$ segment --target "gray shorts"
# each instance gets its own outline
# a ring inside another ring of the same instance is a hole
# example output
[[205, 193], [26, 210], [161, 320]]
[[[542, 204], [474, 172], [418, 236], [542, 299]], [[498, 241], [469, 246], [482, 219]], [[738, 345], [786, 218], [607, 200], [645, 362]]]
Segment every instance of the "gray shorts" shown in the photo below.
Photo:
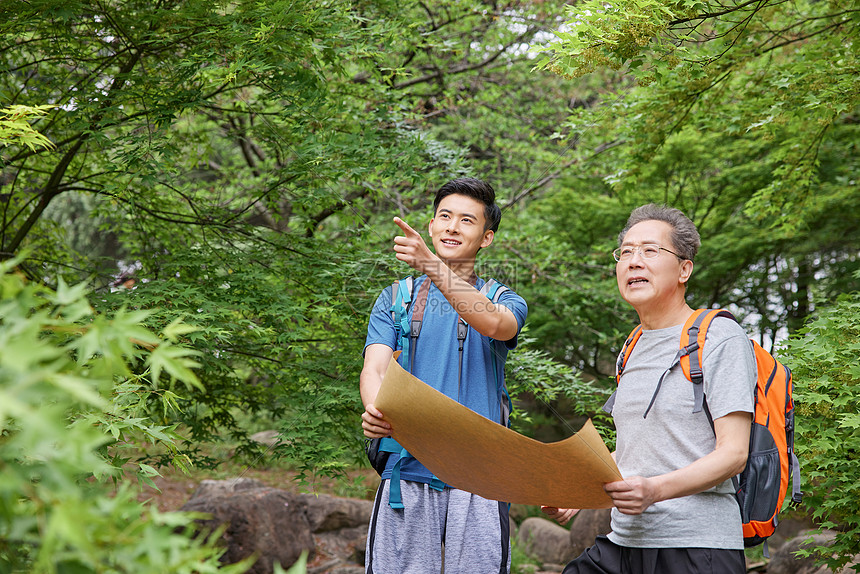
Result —
[[383, 480], [377, 493], [367, 539], [366, 574], [440, 574], [444, 562], [444, 574], [508, 574], [510, 567], [510, 529], [508, 504], [486, 499], [461, 490], [450, 488], [438, 491], [423, 483], [401, 480], [403, 509], [393, 510], [388, 504], [389, 480]]

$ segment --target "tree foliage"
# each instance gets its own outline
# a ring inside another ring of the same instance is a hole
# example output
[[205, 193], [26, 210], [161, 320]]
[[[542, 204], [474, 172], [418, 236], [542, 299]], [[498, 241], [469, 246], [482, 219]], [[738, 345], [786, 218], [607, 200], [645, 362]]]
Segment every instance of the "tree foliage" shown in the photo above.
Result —
[[[215, 466], [205, 441], [228, 439], [249, 462], [265, 454], [249, 437], [248, 417], [277, 422], [285, 439], [275, 453], [295, 461], [301, 474], [338, 471], [361, 458], [357, 383], [367, 316], [379, 291], [410, 271], [390, 254], [396, 214], [420, 230], [429, 222], [432, 193], [447, 179], [468, 173], [492, 182], [505, 212], [496, 242], [479, 256], [479, 274], [503, 280], [527, 299], [530, 309], [527, 331], [509, 363], [508, 380], [519, 395], [518, 429], [531, 433], [547, 417], [594, 414], [611, 375], [616, 351], [637, 317], [617, 295], [611, 250], [631, 208], [651, 200], [679, 207], [696, 222], [704, 238], [688, 296], [692, 305], [729, 307], [765, 346], [784, 339], [840, 294], [858, 290], [858, 115], [857, 8], [848, 1], [748, 2], [624, 0], [605, 2], [434, 0], [430, 2], [204, 2], [197, 0], [122, 2], [0, 0], [0, 96], [3, 100], [0, 245], [3, 259], [14, 258], [32, 285], [90, 284], [96, 317], [147, 310], [139, 320], [153, 333], [181, 322], [196, 327], [176, 339], [194, 350], [200, 386], [171, 395], [139, 394], [147, 426], [180, 431], [173, 443], [132, 462], [156, 467], [172, 461]], [[149, 377], [139, 362], [133, 377]]]
[[14, 145], [27, 148], [31, 151], [53, 147], [51, 141], [31, 126], [30, 120], [45, 115], [50, 106], [39, 106], [33, 107], [16, 105], [9, 108], [0, 110], [0, 141], [4, 147]]
[[[150, 405], [154, 400], [166, 411], [174, 409], [179, 392], [199, 383], [192, 372], [194, 351], [174, 343], [188, 328], [176, 322], [157, 335], [140, 324], [146, 312], [121, 311], [110, 317], [94, 313], [85, 296], [85, 285], [70, 286], [61, 281], [56, 292], [28, 281], [14, 269], [18, 261], [14, 259], [0, 264], [0, 470], [0, 567], [3, 571], [62, 572], [244, 572], [248, 562], [221, 569], [216, 537], [193, 539], [192, 516], [180, 513], [164, 514], [137, 501], [135, 489], [123, 479], [129, 457], [123, 453], [143, 441], [172, 454], [173, 461], [182, 466], [184, 456], [177, 452], [175, 427], [153, 424]], [[140, 479], [150, 483], [155, 469], [138, 462], [134, 466]]]
[[858, 27], [860, 15], [855, 2], [753, 2], [620, 0], [616, 2], [587, 2], [570, 7], [567, 19], [538, 66], [569, 77], [615, 69], [631, 81], [597, 106], [572, 114], [567, 124], [583, 155], [609, 148], [590, 164], [590, 177], [579, 179], [598, 196], [613, 197], [591, 220], [615, 218], [617, 230], [624, 220], [620, 211], [651, 201], [677, 206], [693, 219], [704, 239], [690, 287], [690, 305], [730, 307], [765, 347], [798, 331], [783, 361], [794, 370], [798, 408], [797, 444], [805, 475], [813, 477], [813, 491], [807, 499], [818, 521], [840, 529], [831, 564], [843, 564], [856, 553], [856, 495], [839, 477], [851, 477], [851, 416], [845, 409], [853, 400], [851, 373], [853, 295], [832, 309], [828, 308], [841, 293], [857, 292], [858, 236], [853, 222], [858, 217], [857, 152], [858, 77]]
[[796, 392], [797, 428], [797, 454], [802, 460], [805, 481], [804, 501], [822, 527], [837, 530], [835, 545], [817, 550], [830, 567], [835, 569], [844, 565], [855, 556], [860, 545], [860, 519], [856, 510], [860, 492], [856, 478], [860, 472], [860, 418], [855, 407], [860, 397], [860, 374], [857, 358], [860, 353], [860, 293], [843, 296], [830, 308], [823, 311], [787, 343], [786, 359], [793, 367], [793, 375], [798, 383]]
[[594, 195], [618, 198], [599, 217], [612, 217], [616, 205], [628, 209], [651, 200], [679, 207], [696, 222], [704, 239], [700, 259], [707, 262], [694, 273], [691, 295], [694, 304], [732, 306], [764, 342], [776, 340], [797, 329], [816, 305], [858, 287], [853, 271], [857, 269], [857, 229], [850, 222], [859, 215], [856, 189], [858, 88], [858, 10], [848, 2], [661, 2], [625, 0], [616, 3], [589, 2], [569, 7], [567, 21], [544, 51], [540, 66], [570, 76], [617, 69], [630, 80], [597, 106], [571, 114], [567, 126], [581, 156], [607, 149], [591, 162], [588, 179], [579, 179]]
[[[650, 154], [684, 126], [694, 126], [699, 132], [724, 134], [730, 140], [771, 141], [764, 157], [769, 177], [757, 185], [746, 206], [747, 212], [795, 228], [806, 209], [815, 210], [821, 149], [841, 125], [853, 124], [859, 96], [857, 35], [860, 13], [853, 2], [703, 2], [695, 0], [670, 4], [657, 1], [623, 0], [616, 3], [589, 2], [571, 9], [573, 17], [543, 64], [563, 73], [581, 74], [602, 66], [627, 69], [642, 84], [652, 89], [636, 91], [630, 112], [623, 114], [624, 132], [637, 149], [638, 168], [645, 168]], [[626, 177], [639, 173], [635, 167]]]
[[[199, 350], [200, 375], [207, 392], [190, 391], [161, 423], [180, 423], [188, 440], [182, 449], [198, 464], [218, 464], [197, 447], [226, 434], [251, 461], [262, 453], [236, 419], [237, 413], [258, 413], [279, 421], [290, 440], [280, 454], [296, 459], [305, 471], [342, 468], [344, 458], [358, 458], [357, 377], [368, 310], [380, 289], [408, 271], [389, 256], [395, 229], [389, 222], [393, 211], [421, 228], [432, 190], [446, 179], [475, 169], [494, 174], [501, 198], [514, 205], [558, 178], [554, 143], [538, 146], [564, 117], [568, 100], [554, 101], [565, 81], [547, 75], [547, 96], [525, 88], [510, 92], [529, 72], [528, 42], [553, 19], [552, 5], [471, 3], [316, 2], [211, 4], [194, 0], [164, 3], [47, 2], [16, 6], [2, 26], [0, 94], [15, 104], [51, 103], [52, 109], [33, 125], [56, 145], [51, 151], [12, 146], [3, 155], [4, 212], [0, 241], [7, 256], [35, 246], [22, 268], [33, 280], [92, 279], [98, 294], [92, 301], [104, 313], [124, 306], [152, 311], [146, 323], [157, 330], [179, 317], [200, 327], [184, 339]], [[486, 260], [488, 271], [516, 280], [515, 272], [499, 258]], [[527, 125], [517, 119], [526, 105], [545, 110]], [[120, 258], [129, 268], [121, 273], [115, 268]], [[165, 461], [157, 452], [148, 463]]]

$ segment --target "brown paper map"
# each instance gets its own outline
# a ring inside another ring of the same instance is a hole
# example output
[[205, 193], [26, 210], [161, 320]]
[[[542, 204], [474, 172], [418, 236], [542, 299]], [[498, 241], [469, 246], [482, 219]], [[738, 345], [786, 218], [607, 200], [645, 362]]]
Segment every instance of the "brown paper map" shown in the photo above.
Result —
[[391, 360], [374, 404], [392, 426], [392, 437], [396, 440], [441, 480], [452, 486], [490, 499], [513, 503], [553, 506], [561, 508], [607, 508], [613, 505], [602, 487], [603, 483], [621, 480], [621, 476], [605, 445], [590, 420], [573, 437], [554, 443], [544, 443], [531, 439], [483, 417], [432, 388], [406, 371], [397, 363], [395, 355]]

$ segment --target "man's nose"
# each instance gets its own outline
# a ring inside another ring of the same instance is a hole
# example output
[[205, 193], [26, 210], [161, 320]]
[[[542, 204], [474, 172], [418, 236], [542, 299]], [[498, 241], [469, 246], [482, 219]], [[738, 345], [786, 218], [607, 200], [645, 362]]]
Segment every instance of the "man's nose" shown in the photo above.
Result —
[[644, 260], [644, 256], [642, 255], [642, 251], [640, 247], [635, 247], [631, 256], [629, 259], [629, 265], [633, 265], [635, 260], [637, 265], [641, 265]]

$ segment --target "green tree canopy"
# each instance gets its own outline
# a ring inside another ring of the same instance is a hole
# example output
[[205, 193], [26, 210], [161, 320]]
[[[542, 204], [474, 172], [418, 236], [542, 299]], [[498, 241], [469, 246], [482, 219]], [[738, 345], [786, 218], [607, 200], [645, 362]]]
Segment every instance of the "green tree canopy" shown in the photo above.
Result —
[[[797, 329], [814, 307], [858, 286], [852, 272], [857, 269], [858, 228], [852, 223], [858, 217], [857, 164], [858, 70], [858, 10], [851, 2], [683, 2], [674, 4], [631, 0], [611, 3], [588, 2], [569, 7], [566, 22], [547, 46], [539, 66], [566, 76], [621, 73], [629, 79], [596, 106], [572, 113], [566, 125], [582, 158], [603, 151], [570, 181], [579, 193], [607, 197], [607, 208], [586, 221], [612, 218], [614, 229], [621, 228], [621, 212], [651, 200], [682, 208], [696, 222], [703, 237], [700, 265], [690, 286], [694, 304], [731, 306], [763, 340], [772, 342]], [[567, 222], [577, 216], [573, 200], [560, 217]]]
[[[104, 312], [124, 306], [153, 310], [147, 322], [158, 329], [180, 316], [201, 326], [185, 338], [201, 351], [199, 360], [205, 392], [189, 389], [178, 399], [184, 408], [161, 422], [179, 421], [187, 431], [187, 451], [197, 463], [208, 462], [195, 446], [226, 431], [243, 441], [247, 431], [235, 422], [235, 413], [268, 413], [292, 436], [289, 452], [309, 469], [336, 468], [346, 452], [357, 457], [357, 377], [368, 309], [380, 289], [408, 271], [390, 256], [393, 212], [404, 216], [421, 229], [433, 189], [452, 176], [477, 172], [493, 178], [504, 203], [516, 206], [559, 176], [555, 141], [545, 141], [567, 112], [563, 78], [544, 75], [546, 91], [528, 89], [529, 42], [553, 23], [554, 5], [372, 2], [216, 4], [191, 0], [165, 3], [40, 2], [3, 8], [9, 17], [2, 25], [0, 95], [15, 105], [52, 105], [33, 126], [56, 147], [34, 150], [18, 142], [3, 153], [4, 216], [0, 230], [0, 249], [8, 257], [29, 246], [35, 250], [20, 266], [33, 280], [92, 279], [99, 294], [93, 301]], [[517, 272], [499, 258], [486, 260], [487, 267], [515, 280]], [[238, 451], [254, 457], [260, 448], [246, 442]], [[541, 110], [528, 122], [520, 109]]]
[[[841, 293], [858, 290], [857, 95], [857, 8], [851, 2], [600, 2], [436, 0], [429, 2], [205, 2], [193, 0], [147, 3], [41, 0], [25, 3], [0, 0], [0, 97], [3, 101], [0, 244], [3, 259], [19, 257], [19, 268], [34, 285], [92, 284], [95, 311], [108, 317], [121, 309], [148, 311], [143, 323], [157, 333], [180, 319], [198, 327], [180, 338], [195, 350], [201, 387], [176, 389], [177, 410], [159, 411], [159, 397], [146, 396], [151, 424], [182, 431], [181, 451], [197, 464], [217, 464], [198, 445], [227, 436], [252, 460], [261, 454], [240, 417], [276, 420], [287, 439], [281, 449], [307, 472], [334, 472], [361, 456], [357, 383], [367, 315], [378, 291], [409, 271], [391, 255], [394, 214], [423, 230], [433, 193], [446, 179], [465, 174], [486, 178], [495, 186], [505, 213], [496, 243], [479, 257], [479, 273], [501, 279], [524, 295], [531, 308], [523, 346], [511, 357], [508, 381], [520, 393], [522, 430], [553, 410], [593, 414], [619, 345], [637, 318], [618, 296], [610, 252], [631, 208], [653, 200], [681, 208], [697, 223], [704, 239], [690, 291], [691, 305], [729, 307], [766, 346], [782, 340]], [[180, 461], [170, 452], [137, 463]]]

